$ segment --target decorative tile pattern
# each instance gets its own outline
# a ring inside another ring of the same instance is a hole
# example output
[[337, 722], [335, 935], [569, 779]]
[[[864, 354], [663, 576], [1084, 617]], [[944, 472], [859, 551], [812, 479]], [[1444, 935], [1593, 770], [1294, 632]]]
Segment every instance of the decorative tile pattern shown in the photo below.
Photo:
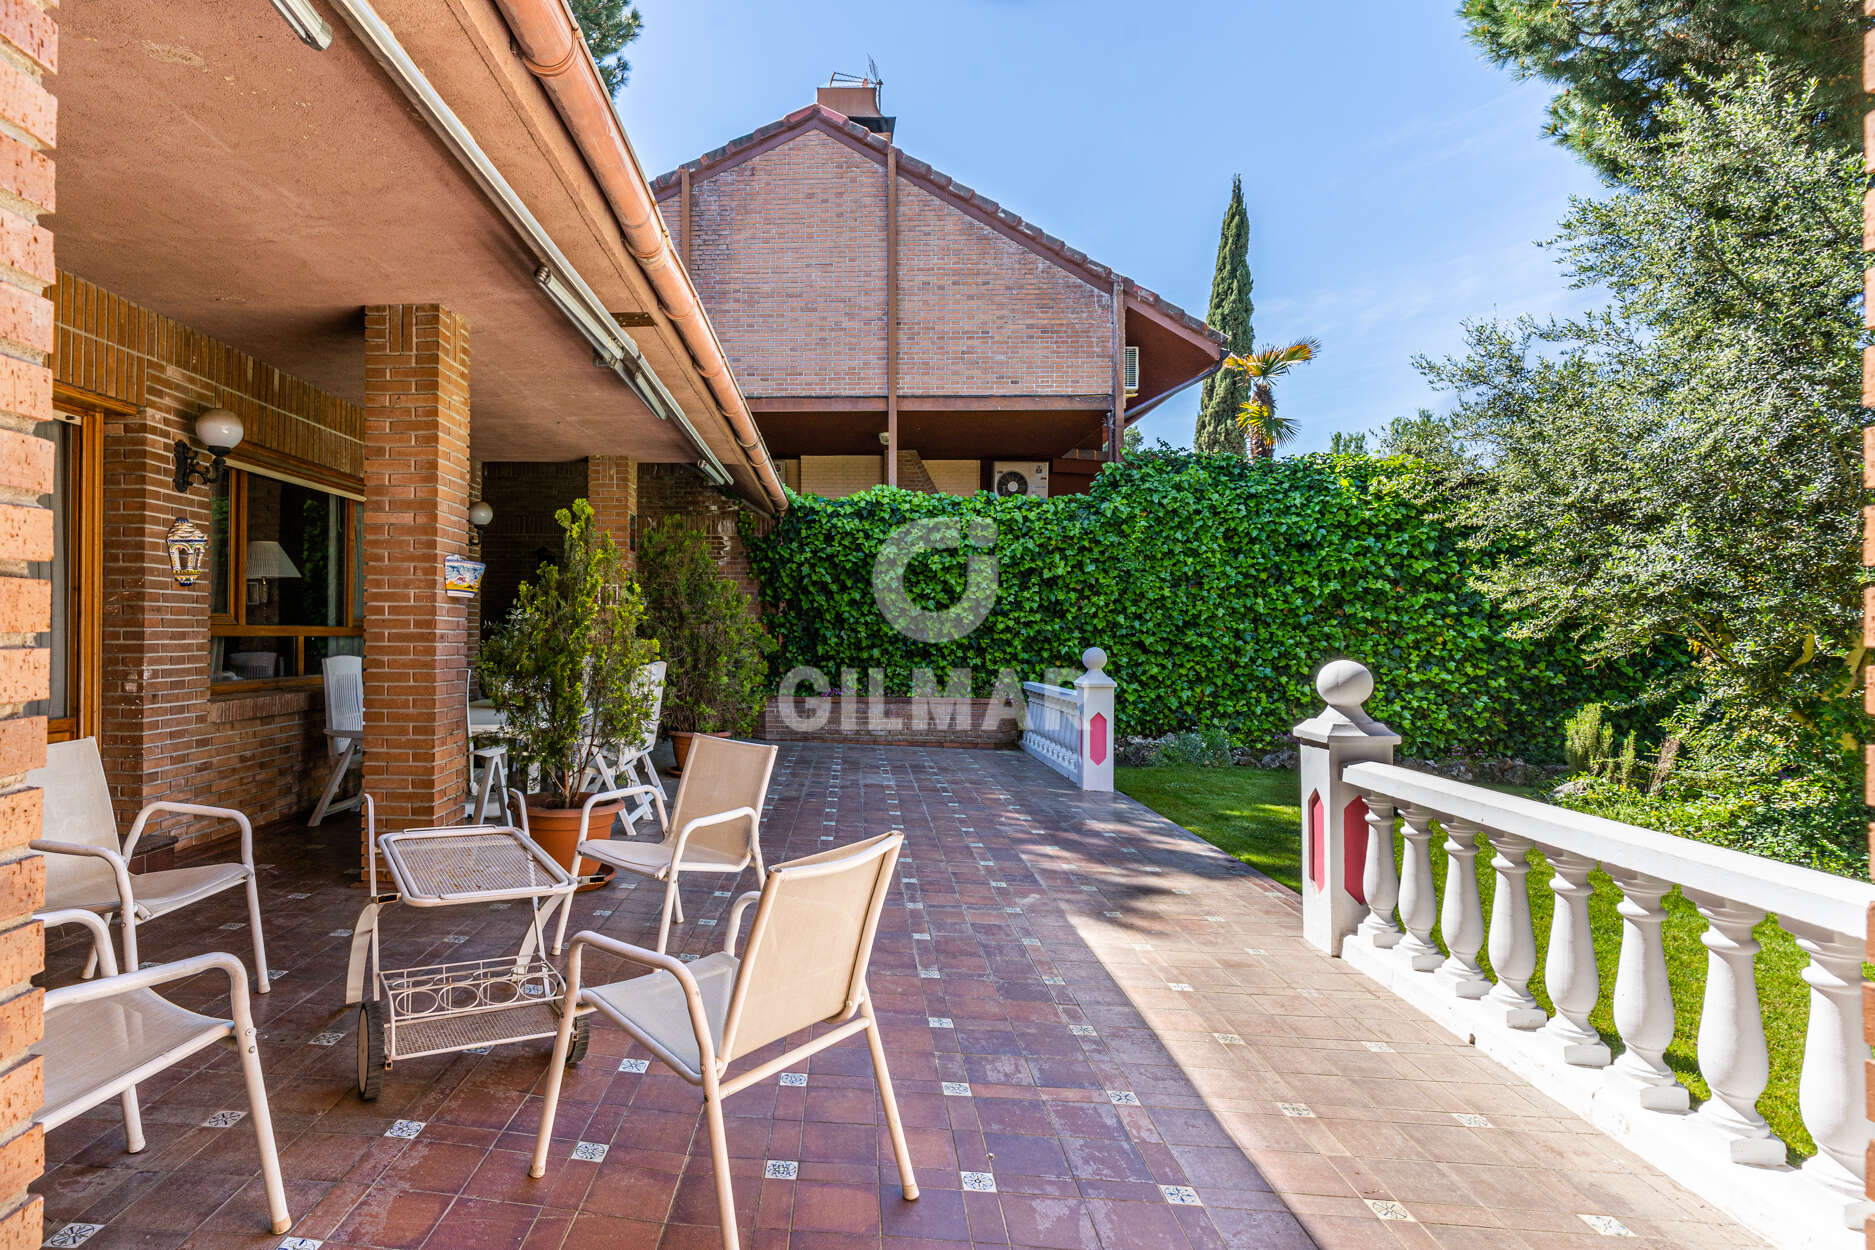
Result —
[[309, 1039], [308, 1044], [313, 1046], [328, 1047], [332, 1046], [343, 1040], [346, 1035], [342, 1032], [328, 1031], [316, 1034]]
[[1283, 1115], [1293, 1118], [1315, 1118], [1315, 1112], [1305, 1104], [1290, 1102], [1279, 1102], [1277, 1106]]
[[275, 1250], [319, 1250], [324, 1245], [324, 1240], [302, 1237], [287, 1237], [278, 1244]]
[[960, 1173], [961, 1185], [964, 1191], [983, 1193], [994, 1193], [998, 1192], [993, 1174], [988, 1172], [966, 1171]]
[[210, 1128], [226, 1128], [237, 1124], [245, 1118], [247, 1113], [243, 1110], [222, 1110], [216, 1112], [201, 1122], [201, 1127]]
[[1619, 1220], [1611, 1216], [1598, 1214], [1580, 1214], [1579, 1218], [1598, 1234], [1617, 1237], [1635, 1237], [1634, 1233]]
[[68, 1223], [60, 1228], [42, 1243], [46, 1247], [76, 1247], [82, 1245], [105, 1226], [99, 1224], [77, 1223]]
[[394, 1122], [384, 1135], [389, 1138], [414, 1139], [419, 1136], [428, 1122], [420, 1121], [399, 1119]]
[[1491, 1124], [1488, 1118], [1482, 1114], [1470, 1113], [1454, 1113], [1454, 1118], [1463, 1126], [1478, 1128], [1490, 1128]]
[[609, 1148], [606, 1143], [578, 1141], [575, 1146], [570, 1157], [575, 1161], [592, 1162], [598, 1162], [603, 1161], [607, 1154]]
[[1413, 1217], [1400, 1203], [1390, 1200], [1367, 1199], [1366, 1203], [1381, 1220], [1412, 1221]]
[[[832, 1049], [805, 1088], [777, 1079], [745, 1092], [727, 1130], [744, 1177], [777, 1176], [779, 1205], [761, 1200], [761, 1244], [821, 1250], [829, 1217], [868, 1244], [1042, 1244], [1127, 1250], [1230, 1245], [1305, 1246], [1317, 1211], [1338, 1213], [1321, 1246], [1390, 1241], [1365, 1196], [1414, 1200], [1400, 1231], [1414, 1218], [1543, 1245], [1559, 1217], [1591, 1237], [1576, 1215], [1493, 1204], [1494, 1191], [1358, 1189], [1319, 1150], [1352, 1151], [1354, 1163], [1464, 1172], [1445, 1152], [1487, 1132], [1493, 1161], [1587, 1193], [1662, 1194], [1615, 1210], [1638, 1229], [1673, 1226], [1676, 1248], [1745, 1250], [1736, 1227], [1581, 1127], [1552, 1136], [1568, 1149], [1531, 1168], [1526, 1134], [1547, 1133], [1530, 1088], [1456, 1039], [1410, 1026], [1398, 1003], [1300, 941], [1293, 897], [1121, 796], [1082, 794], [1020, 753], [789, 744], [778, 757], [764, 829], [768, 860], [779, 863], [817, 849], [821, 810], [857, 838], [900, 824], [880, 790], [889, 770], [920, 865], [901, 859], [901, 894], [881, 920], [872, 983], [919, 1162], [982, 1171], [969, 1194], [935, 1175], [934, 1204], [903, 1205], [860, 1038]], [[268, 1071], [279, 1094], [289, 1193], [344, 1182], [304, 1226], [334, 1245], [509, 1245], [561, 1236], [565, 1221], [476, 1238], [461, 1217], [515, 1216], [514, 1204], [542, 1201], [599, 1218], [650, 1221], [632, 1233], [649, 1244], [716, 1240], [697, 1092], [600, 1025], [591, 1061], [573, 1077], [542, 1199], [517, 1191], [550, 1042], [515, 1043], [466, 1068], [443, 1060], [400, 1065], [372, 1107], [351, 1093], [351, 1016], [329, 1017], [329, 994], [267, 1004], [268, 1025], [287, 1050]], [[97, 1247], [158, 1227], [167, 1245], [231, 1245], [229, 1218], [257, 1218], [217, 1200], [170, 1223], [175, 1199], [199, 1181], [185, 1161], [157, 1152], [118, 1164], [112, 1115], [75, 1120], [48, 1138], [60, 1163], [34, 1188], [47, 1199], [47, 1230], [110, 1218]], [[306, 941], [281, 942], [275, 956], [294, 980], [330, 988], [343, 976], [353, 931], [343, 928], [359, 901], [331, 865], [357, 859], [357, 825], [335, 818], [320, 833], [283, 825], [266, 836], [283, 861], [269, 888], [305, 892]], [[573, 921], [638, 941], [655, 932], [662, 891], [617, 883], [575, 899]], [[229, 1070], [145, 1092], [147, 1122], [188, 1127], [240, 1097]], [[398, 940], [441, 949], [452, 929], [473, 937], [447, 949], [493, 953], [509, 936], [460, 912], [404, 910]], [[198, 926], [177, 928], [172, 959], [213, 948], [246, 913], [239, 892], [203, 903]], [[85, 1185], [103, 1170], [148, 1173], [163, 1222]], [[82, 942], [49, 951], [50, 984], [77, 980]], [[1334, 1091], [1373, 1079], [1390, 1087], [1378, 1105], [1347, 1109]], [[1284, 1141], [1251, 1158], [1236, 1147], [1236, 1118]], [[720, 926], [748, 873], [716, 896], [700, 881], [695, 895]], [[688, 923], [674, 932], [673, 954], [705, 951], [712, 928]], [[373, 1148], [368, 1133], [421, 1116], [420, 1136]], [[624, 1157], [642, 1151], [690, 1161], [680, 1179]], [[250, 1170], [253, 1146], [243, 1124], [217, 1140]], [[576, 1139], [602, 1146], [617, 1136], [622, 1154], [585, 1166]], [[1284, 1129], [1278, 1098], [1317, 1123]], [[1498, 1122], [1454, 1135], [1475, 1106]], [[289, 1055], [317, 1033], [333, 1053]], [[1282, 1014], [1299, 1008], [1318, 1027], [1296, 1027]], [[753, 1220], [760, 1188], [738, 1193]], [[281, 1238], [251, 1237], [255, 1250], [274, 1250]], [[607, 959], [593, 975], [629, 975]], [[1104, 882], [1115, 899], [1079, 887]]]
[[806, 1073], [800, 1072], [784, 1072], [779, 1075], [778, 1083], [782, 1087], [805, 1087], [808, 1083], [808, 1077]]

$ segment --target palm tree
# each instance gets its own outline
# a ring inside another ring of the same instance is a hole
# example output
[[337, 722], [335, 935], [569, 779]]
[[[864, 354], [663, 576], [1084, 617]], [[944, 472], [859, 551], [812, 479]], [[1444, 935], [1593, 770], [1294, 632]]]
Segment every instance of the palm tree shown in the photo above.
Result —
[[1251, 388], [1235, 419], [1250, 439], [1250, 459], [1273, 458], [1276, 447], [1292, 439], [1298, 430], [1293, 419], [1278, 417], [1272, 383], [1298, 365], [1313, 360], [1320, 352], [1319, 340], [1305, 338], [1283, 347], [1270, 347], [1226, 357], [1222, 367], [1242, 373]]

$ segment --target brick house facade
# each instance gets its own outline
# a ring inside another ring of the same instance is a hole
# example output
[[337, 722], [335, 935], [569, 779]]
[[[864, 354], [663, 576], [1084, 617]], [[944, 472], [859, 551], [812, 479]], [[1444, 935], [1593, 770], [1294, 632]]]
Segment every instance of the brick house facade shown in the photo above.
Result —
[[[1196, 319], [895, 146], [895, 119], [880, 116], [876, 86], [822, 87], [816, 103], [660, 177], [654, 184], [663, 220], [691, 272], [788, 484], [802, 492], [839, 497], [886, 481], [916, 490], [968, 493], [1006, 481], [997, 469], [1042, 467], [1051, 494], [1082, 490], [1115, 441], [1111, 433], [1214, 368], [1223, 356], [1222, 342]], [[1126, 348], [1137, 349], [1139, 376], [1131, 389], [1124, 378]]]

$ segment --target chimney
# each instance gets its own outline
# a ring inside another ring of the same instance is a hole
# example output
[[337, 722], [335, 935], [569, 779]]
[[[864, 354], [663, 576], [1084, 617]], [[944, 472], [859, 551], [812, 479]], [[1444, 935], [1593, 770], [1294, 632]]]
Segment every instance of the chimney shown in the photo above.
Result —
[[892, 141], [896, 118], [882, 115], [879, 99], [882, 82], [869, 77], [836, 73], [827, 85], [817, 88], [815, 102]]

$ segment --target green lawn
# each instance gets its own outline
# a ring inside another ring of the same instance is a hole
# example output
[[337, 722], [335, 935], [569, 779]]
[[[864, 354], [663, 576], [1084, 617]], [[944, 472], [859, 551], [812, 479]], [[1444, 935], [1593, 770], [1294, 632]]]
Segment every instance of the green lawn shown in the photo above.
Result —
[[[1289, 770], [1166, 766], [1116, 769], [1117, 788], [1291, 889], [1300, 889], [1300, 806], [1298, 774]], [[1762, 949], [1756, 959], [1758, 985], [1771, 1055], [1771, 1079], [1757, 1107], [1790, 1148], [1793, 1161], [1813, 1155], [1815, 1145], [1798, 1117], [1797, 1094], [1803, 1039], [1808, 1017], [1808, 989], [1800, 977], [1807, 960], [1790, 936], [1769, 919], [1755, 930]], [[1695, 1043], [1705, 982], [1706, 952], [1700, 940], [1706, 924], [1676, 889], [1665, 901], [1667, 916], [1663, 934], [1676, 1010], [1676, 1036], [1665, 1058], [1698, 1101], [1710, 1095], [1695, 1063]], [[1592, 1022], [1615, 1051], [1620, 1048], [1610, 1012], [1622, 922], [1614, 910], [1620, 893], [1604, 873], [1596, 872], [1590, 911], [1603, 994]], [[1543, 983], [1541, 953], [1546, 950], [1553, 903], [1546, 861], [1532, 851], [1531, 908], [1540, 962], [1529, 987], [1547, 1011], [1552, 1007]], [[1487, 917], [1496, 890], [1490, 850], [1481, 835], [1477, 868]], [[1439, 837], [1433, 839], [1433, 871], [1442, 892], [1448, 862]], [[1479, 962], [1489, 970], [1488, 955], [1481, 950]], [[1405, 842], [1396, 835], [1396, 858]]]

